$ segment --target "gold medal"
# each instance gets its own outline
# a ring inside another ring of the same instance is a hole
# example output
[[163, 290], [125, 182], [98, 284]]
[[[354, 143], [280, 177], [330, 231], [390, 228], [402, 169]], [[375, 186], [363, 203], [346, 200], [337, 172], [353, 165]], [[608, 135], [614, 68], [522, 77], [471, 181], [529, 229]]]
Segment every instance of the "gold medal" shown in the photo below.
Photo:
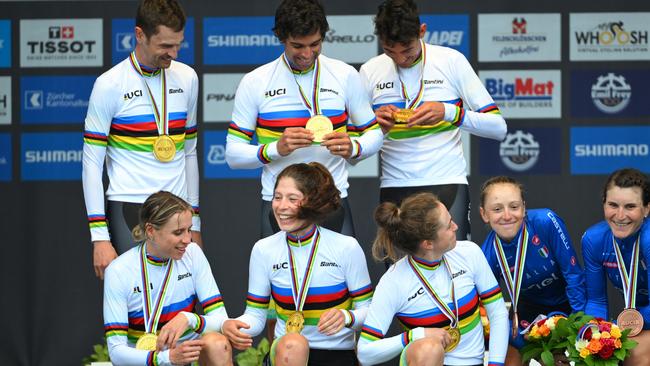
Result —
[[160, 135], [155, 139], [153, 146], [153, 153], [157, 160], [163, 162], [167, 162], [172, 161], [174, 157], [176, 152], [176, 147], [174, 142], [172, 138], [168, 135]]
[[285, 324], [285, 330], [287, 334], [292, 333], [299, 333], [303, 330], [304, 326], [304, 317], [302, 312], [295, 311], [288, 318]]
[[643, 328], [644, 320], [640, 312], [633, 308], [627, 308], [620, 313], [617, 318], [617, 324], [622, 330], [630, 329], [628, 336], [633, 337], [639, 334]]
[[156, 349], [157, 339], [157, 335], [156, 335], [152, 333], [145, 333], [138, 339], [136, 345], [136, 349], [141, 350], [151, 351], [155, 351]]
[[402, 123], [407, 123], [409, 119], [414, 113], [415, 112], [411, 109], [400, 109], [397, 111], [393, 112], [392, 116], [395, 121], [395, 122]]
[[455, 328], [451, 328], [447, 329], [447, 331], [451, 339], [451, 342], [445, 348], [445, 352], [447, 353], [453, 351], [458, 345], [460, 341], [461, 335], [459, 329], [454, 327]]
[[314, 134], [314, 142], [322, 142], [324, 136], [328, 134], [333, 132], [333, 126], [329, 118], [323, 115], [315, 115], [307, 121], [305, 128], [310, 131]]

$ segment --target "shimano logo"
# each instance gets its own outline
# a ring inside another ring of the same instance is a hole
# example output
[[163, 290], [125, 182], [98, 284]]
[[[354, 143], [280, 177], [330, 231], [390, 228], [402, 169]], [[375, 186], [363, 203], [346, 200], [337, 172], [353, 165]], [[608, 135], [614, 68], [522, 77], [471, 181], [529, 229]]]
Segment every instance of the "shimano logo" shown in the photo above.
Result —
[[169, 89], [169, 94], [184, 93], [183, 89], [182, 88], [179, 88], [175, 89]]
[[576, 157], [588, 157], [592, 156], [597, 157], [617, 157], [621, 156], [626, 157], [648, 157], [650, 149], [648, 144], [644, 144], [579, 144], [574, 146], [574, 152]]
[[211, 35], [207, 37], [208, 47], [246, 47], [269, 46], [280, 46], [281, 44], [275, 35], [260, 34], [258, 35]]
[[212, 93], [209, 93], [207, 97], [207, 101], [214, 101], [218, 102], [223, 101], [229, 101], [234, 100], [235, 94]]
[[188, 272], [189, 273], [181, 274], [183, 275], [178, 275], [177, 281], [181, 281], [182, 279], [192, 277], [192, 274]]
[[81, 150], [29, 150], [25, 152], [25, 162], [28, 163], [79, 163], [82, 161], [83, 151]]
[[376, 38], [375, 34], [357, 35], [336, 35], [336, 30], [332, 29], [325, 35], [324, 42], [335, 43], [371, 43], [375, 42]]
[[339, 267], [341, 266], [334, 262], [328, 262], [322, 261], [320, 265], [322, 267]]

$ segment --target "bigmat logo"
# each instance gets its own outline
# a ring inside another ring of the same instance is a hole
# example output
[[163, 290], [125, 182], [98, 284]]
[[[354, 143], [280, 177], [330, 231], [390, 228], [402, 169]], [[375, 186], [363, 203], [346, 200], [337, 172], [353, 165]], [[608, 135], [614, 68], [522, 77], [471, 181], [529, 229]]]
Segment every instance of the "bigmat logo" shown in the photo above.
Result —
[[374, 29], [373, 16], [369, 15], [346, 15], [342, 16], [331, 16], [327, 17], [330, 29], [326, 34], [323, 45], [323, 53], [328, 56], [349, 63], [363, 63], [378, 54], [378, 41], [372, 30]]
[[12, 51], [11, 42], [11, 20], [0, 20], [0, 67], [11, 67], [11, 49]]
[[20, 19], [20, 67], [66, 67], [89, 66], [103, 66], [102, 19], [52, 19], [32, 20]]
[[24, 133], [21, 137], [21, 180], [25, 181], [48, 180], [80, 180], [81, 178], [83, 147], [83, 138], [81, 133], [75, 132], [68, 132], [64, 133]]
[[497, 71], [480, 71], [479, 76], [484, 83], [487, 90], [493, 98], [506, 118], [561, 118], [561, 74], [559, 70], [499, 70]]
[[12, 102], [11, 93], [12, 89], [11, 84], [11, 76], [0, 76], [0, 125], [6, 124], [10, 124], [12, 117]]
[[204, 149], [204, 177], [207, 179], [227, 179], [250, 178], [260, 178], [262, 169], [239, 169], [235, 170], [230, 168], [226, 162], [225, 155], [225, 148], [227, 131], [207, 131], [203, 133]]
[[435, 15], [425, 14], [420, 16], [420, 21], [427, 24], [427, 30], [423, 39], [426, 43], [444, 46], [452, 48], [464, 54], [466, 58], [470, 59], [469, 43], [470, 45], [469, 18], [468, 14], [442, 15]]
[[27, 124], [48, 123], [52, 124], [59, 123], [83, 123], [87, 111], [89, 99], [95, 79], [95, 76], [53, 76], [31, 77], [23, 76], [21, 80], [20, 92], [21, 98], [21, 122]]
[[618, 126], [614, 127], [571, 127], [571, 174], [609, 174], [614, 170], [626, 167], [636, 168], [646, 173], [650, 173], [650, 126]]
[[224, 74], [203, 74], [203, 118], [204, 122], [229, 122], [231, 121], [235, 95], [238, 86], [244, 74], [238, 73]]
[[650, 13], [640, 13], [570, 13], [570, 61], [625, 60], [650, 60], [649, 34], [650, 30]]
[[11, 134], [7, 133], [0, 133], [0, 181], [11, 181], [12, 177], [12, 153]]
[[[135, 49], [136, 42], [134, 30], [135, 24], [135, 20], [131, 18], [118, 18], [112, 20], [112, 40], [111, 44], [112, 54], [111, 58], [113, 66], [127, 58], [131, 51]], [[194, 65], [195, 35], [194, 17], [187, 17], [184, 33], [184, 38], [179, 51], [177, 60], [189, 65]]]
[[266, 63], [278, 57], [283, 51], [283, 46], [271, 30], [274, 25], [274, 17], [268, 16], [264, 17], [220, 17], [204, 18], [203, 29], [204, 34], [203, 41], [203, 64], [208, 65], [257, 65]]
[[532, 61], [561, 61], [561, 14], [478, 14], [478, 35], [479, 61], [483, 62]]
[[561, 128], [527, 128], [510, 131], [502, 142], [486, 139], [480, 139], [480, 145], [479, 169], [481, 175], [493, 175], [504, 174], [508, 175], [525, 174], [561, 174], [561, 149], [557, 148], [558, 144], [561, 140]]
[[649, 117], [647, 103], [650, 98], [650, 89], [646, 86], [650, 85], [650, 70], [574, 70], [571, 74], [571, 113], [573, 117], [607, 117], [611, 116], [628, 117]]

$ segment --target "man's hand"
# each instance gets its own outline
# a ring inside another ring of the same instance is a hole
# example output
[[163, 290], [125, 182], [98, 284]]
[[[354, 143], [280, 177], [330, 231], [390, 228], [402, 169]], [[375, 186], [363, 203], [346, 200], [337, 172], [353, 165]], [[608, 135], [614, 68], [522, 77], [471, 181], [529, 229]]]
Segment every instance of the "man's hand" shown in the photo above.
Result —
[[395, 121], [392, 114], [400, 109], [391, 104], [386, 104], [375, 110], [375, 115], [378, 122], [384, 134], [388, 133], [393, 127], [395, 123]]
[[314, 138], [312, 132], [302, 127], [291, 127], [285, 129], [277, 143], [277, 147], [278, 153], [282, 156], [286, 156], [293, 152], [295, 149], [311, 146]]
[[176, 347], [177, 341], [187, 329], [189, 324], [186, 316], [182, 313], [178, 313], [174, 318], [163, 326], [158, 334], [156, 347], [157, 351], [162, 351], [166, 349], [171, 349]]
[[419, 125], [434, 125], [438, 123], [444, 119], [445, 109], [443, 103], [439, 102], [425, 102], [414, 110], [414, 114], [410, 117], [406, 127], [411, 127]]
[[106, 268], [117, 256], [116, 252], [110, 241], [95, 241], [93, 251], [93, 263], [94, 269], [96, 276], [103, 280], [104, 278], [104, 272]]
[[176, 347], [171, 348], [169, 354], [170, 362], [175, 365], [184, 365], [189, 364], [193, 362], [198, 361], [201, 351], [205, 344], [204, 340], [198, 339], [194, 340], [189, 340], [182, 343]]
[[222, 328], [222, 334], [228, 338], [234, 348], [238, 350], [244, 350], [252, 346], [253, 338], [248, 334], [244, 333], [240, 331], [241, 328], [248, 329], [251, 327], [249, 325], [241, 321], [234, 319], [228, 319], [223, 323]]
[[347, 159], [352, 155], [352, 141], [347, 133], [343, 132], [333, 132], [324, 136], [321, 145], [327, 148], [331, 154], [340, 156]]
[[320, 316], [318, 324], [317, 324], [319, 332], [328, 336], [331, 336], [337, 333], [344, 327], [345, 323], [345, 317], [341, 310], [337, 309], [329, 309]]
[[443, 348], [446, 348], [451, 342], [452, 341], [450, 336], [446, 330], [441, 328], [424, 328], [425, 334], [425, 338], [430, 338], [438, 340], [441, 344]]

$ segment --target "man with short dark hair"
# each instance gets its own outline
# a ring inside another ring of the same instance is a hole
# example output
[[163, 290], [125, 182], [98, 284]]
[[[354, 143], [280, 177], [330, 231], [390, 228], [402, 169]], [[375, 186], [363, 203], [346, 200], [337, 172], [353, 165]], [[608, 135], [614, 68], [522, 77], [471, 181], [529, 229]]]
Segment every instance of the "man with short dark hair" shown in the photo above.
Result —
[[[162, 190], [170, 191], [186, 200], [194, 209], [192, 241], [201, 243], [198, 209], [198, 166], [196, 154], [196, 108], [198, 89], [198, 78], [193, 69], [175, 60], [184, 37], [185, 15], [177, 0], [143, 0], [137, 10], [135, 32], [137, 44], [130, 56], [100, 76], [94, 83], [84, 127], [83, 182], [84, 195], [93, 245], [93, 262], [96, 275], [101, 278], [106, 267], [113, 259], [133, 246], [130, 230], [137, 224], [139, 207], [150, 194]], [[105, 212], [105, 199], [102, 178], [105, 162], [110, 185], [106, 193], [108, 216]]]
[[413, 0], [386, 0], [379, 7], [375, 20], [375, 31], [385, 53], [371, 59], [361, 67], [360, 73], [372, 102], [378, 122], [386, 135], [381, 151], [381, 175], [380, 202], [391, 201], [397, 204], [413, 193], [428, 191], [436, 194], [449, 210], [458, 227], [457, 238], [467, 240], [470, 232], [469, 219], [470, 207], [466, 165], [461, 143], [460, 129], [482, 137], [502, 140], [507, 132], [506, 124], [498, 108], [465, 57], [454, 49], [426, 44], [422, 40], [426, 32], [426, 24], [420, 24], [417, 6]]
[[[284, 46], [284, 53], [277, 59], [256, 69], [244, 76], [236, 92], [232, 121], [229, 127], [226, 148], [226, 160], [232, 169], [251, 169], [263, 167], [262, 180], [262, 238], [280, 230], [270, 212], [276, 175], [285, 167], [294, 163], [315, 161], [323, 164], [331, 172], [343, 199], [342, 206], [323, 226], [348, 235], [354, 232], [349, 205], [347, 201], [348, 175], [346, 163], [353, 164], [375, 153], [381, 145], [382, 135], [357, 71], [345, 63], [320, 54], [324, 36], [329, 28], [322, 5], [317, 0], [284, 0], [276, 11], [274, 32]], [[257, 136], [257, 144], [251, 144], [253, 135]]]

